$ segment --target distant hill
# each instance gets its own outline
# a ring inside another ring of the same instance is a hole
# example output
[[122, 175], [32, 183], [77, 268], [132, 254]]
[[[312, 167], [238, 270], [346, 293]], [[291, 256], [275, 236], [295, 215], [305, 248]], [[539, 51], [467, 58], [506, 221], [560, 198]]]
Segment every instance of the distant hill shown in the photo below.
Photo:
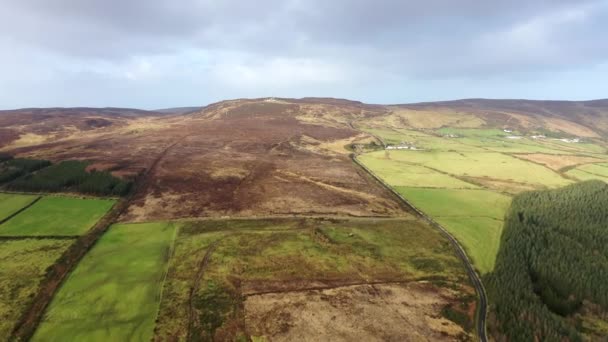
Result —
[[102, 108], [86, 107], [54, 107], [50, 108], [27, 108], [8, 110], [0, 110], [0, 117], [15, 115], [19, 115], [35, 119], [39, 118], [43, 119], [52, 116], [88, 116], [97, 115], [101, 116], [124, 117], [153, 116], [157, 116], [163, 114], [158, 112], [131, 108], [124, 108], [106, 107]]
[[78, 107], [76, 108], [29, 108], [10, 110], [0, 110], [0, 148], [20, 139], [22, 143], [27, 144], [63, 138], [78, 132], [85, 132], [112, 127], [119, 127], [123, 126], [132, 119], [148, 117], [158, 117], [164, 115], [158, 112], [127, 108], [98, 108]]
[[489, 126], [520, 129], [525, 131], [534, 130], [560, 131], [573, 135], [591, 137], [604, 136], [608, 135], [608, 99], [588, 101], [553, 101], [508, 99], [504, 100], [482, 99], [465, 99], [453, 101], [431, 102], [388, 106], [398, 110], [408, 110], [421, 111], [429, 113], [458, 114], [468, 114], [473, 115], [483, 120], [485, 126]]

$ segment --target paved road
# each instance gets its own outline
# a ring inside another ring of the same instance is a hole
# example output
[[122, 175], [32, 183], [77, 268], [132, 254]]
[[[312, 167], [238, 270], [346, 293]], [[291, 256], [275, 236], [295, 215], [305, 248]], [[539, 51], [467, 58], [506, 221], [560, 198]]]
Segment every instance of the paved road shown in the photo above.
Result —
[[351, 155], [352, 160], [369, 174], [381, 184], [395, 195], [409, 207], [415, 211], [417, 215], [439, 230], [444, 236], [446, 236], [454, 247], [458, 255], [463, 262], [469, 277], [474, 286], [479, 298], [476, 321], [476, 331], [480, 341], [483, 342], [487, 342], [486, 326], [487, 304], [487, 298], [486, 293], [480, 278], [459, 242], [442, 226], [416, 207], [400, 194], [387, 184], [379, 177], [370, 170], [364, 165], [358, 161], [355, 155]]

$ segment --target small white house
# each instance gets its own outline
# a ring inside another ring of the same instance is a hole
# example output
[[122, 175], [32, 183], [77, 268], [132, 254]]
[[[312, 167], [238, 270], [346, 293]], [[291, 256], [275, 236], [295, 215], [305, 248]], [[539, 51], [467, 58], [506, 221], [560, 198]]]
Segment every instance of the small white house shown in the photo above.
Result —
[[398, 145], [388, 145], [384, 148], [387, 150], [422, 150], [417, 148], [412, 144], [402, 143]]

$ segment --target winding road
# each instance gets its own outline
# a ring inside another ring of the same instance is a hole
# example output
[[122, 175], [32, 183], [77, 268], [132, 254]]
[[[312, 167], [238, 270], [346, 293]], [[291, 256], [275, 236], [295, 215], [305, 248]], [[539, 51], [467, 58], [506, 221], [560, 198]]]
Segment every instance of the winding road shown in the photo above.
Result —
[[487, 342], [486, 324], [487, 308], [487, 296], [482, 282], [465, 252], [464, 249], [456, 239], [442, 226], [416, 207], [410, 202], [386, 183], [378, 176], [359, 161], [354, 154], [350, 154], [353, 162], [363, 169], [377, 181], [381, 184], [415, 212], [418, 216], [426, 221], [441, 232], [451, 243], [455, 249], [458, 255], [463, 262], [469, 277], [476, 291], [479, 298], [476, 316], [476, 332], [481, 342]]

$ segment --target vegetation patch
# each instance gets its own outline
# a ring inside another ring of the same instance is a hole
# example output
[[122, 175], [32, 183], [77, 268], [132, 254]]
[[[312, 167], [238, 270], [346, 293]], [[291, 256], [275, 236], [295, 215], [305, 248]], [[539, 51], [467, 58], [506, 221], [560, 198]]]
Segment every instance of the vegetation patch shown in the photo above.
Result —
[[74, 240], [28, 239], [19, 240], [0, 240], [0, 340], [5, 341], [19, 319], [30, 303], [38, 288], [39, 283], [44, 277], [47, 268], [55, 262]]
[[493, 326], [496, 336], [505, 336], [515, 341], [538, 340], [560, 340], [581, 341], [585, 339], [599, 340], [603, 333], [601, 325], [596, 327], [588, 313], [583, 321], [577, 318], [585, 307], [596, 306], [596, 317], [605, 317], [608, 306], [608, 213], [608, 184], [596, 181], [588, 181], [556, 190], [524, 193], [515, 198], [508, 213], [494, 272], [488, 278], [487, 285], [496, 319]]
[[13, 159], [9, 156], [0, 159], [0, 184], [8, 182], [13, 180], [21, 176], [25, 175], [43, 168], [49, 166], [51, 163], [45, 160], [23, 159]]
[[310, 288], [374, 282], [408, 282], [418, 280], [427, 280], [441, 284], [469, 284], [462, 263], [455, 255], [449, 242], [437, 231], [415, 220], [352, 220], [283, 219], [279, 220], [222, 220], [185, 223], [180, 229], [165, 285], [156, 333], [156, 340], [183, 340], [197, 335], [204, 340], [231, 340], [247, 337], [243, 307], [243, 299], [261, 293], [295, 291]]
[[34, 173], [29, 173], [17, 179], [6, 185], [7, 189], [19, 191], [38, 192], [76, 192], [107, 196], [121, 196], [126, 194], [130, 190], [131, 182], [122, 180], [113, 176], [112, 174], [106, 171], [87, 170], [88, 162], [72, 160], [73, 161], [64, 161], [58, 164], [52, 165]]
[[0, 193], [0, 221], [4, 220], [28, 205], [38, 198], [37, 196], [26, 195], [14, 194], [10, 194]]
[[502, 227], [502, 221], [511, 199], [510, 197], [487, 190], [428, 189], [397, 187], [397, 190], [415, 206], [426, 213], [443, 226], [460, 241], [475, 265], [482, 274], [492, 270], [500, 242]]
[[414, 164], [404, 161], [396, 161], [388, 158], [383, 154], [364, 154], [358, 158], [376, 174], [389, 184], [393, 186], [418, 187], [441, 188], [478, 188], [478, 186], [458, 179], [444, 173], [441, 173], [430, 168]]
[[529, 162], [524, 161], [508, 155], [500, 153], [456, 152], [399, 151], [391, 151], [390, 156], [391, 160], [408, 162], [425, 166], [456, 176], [489, 178], [530, 184], [540, 188], [549, 187], [556, 187], [570, 184], [572, 182], [545, 167]]
[[0, 236], [76, 236], [84, 233], [96, 223], [114, 204], [116, 200], [100, 199], [83, 199], [70, 197], [48, 196], [38, 201], [30, 207], [15, 216], [0, 226]]
[[416, 206], [428, 214], [433, 217], [455, 218], [484, 217], [492, 219], [502, 220], [509, 206], [511, 199], [510, 197], [502, 194], [487, 190], [480, 189], [476, 190], [468, 189], [425, 189], [419, 188], [397, 187], [398, 192], [402, 194]]
[[86, 341], [149, 341], [152, 337], [161, 294], [162, 285], [175, 231], [174, 225], [165, 223], [113, 225], [78, 265], [55, 296], [32, 340], [37, 341], [73, 340]]

